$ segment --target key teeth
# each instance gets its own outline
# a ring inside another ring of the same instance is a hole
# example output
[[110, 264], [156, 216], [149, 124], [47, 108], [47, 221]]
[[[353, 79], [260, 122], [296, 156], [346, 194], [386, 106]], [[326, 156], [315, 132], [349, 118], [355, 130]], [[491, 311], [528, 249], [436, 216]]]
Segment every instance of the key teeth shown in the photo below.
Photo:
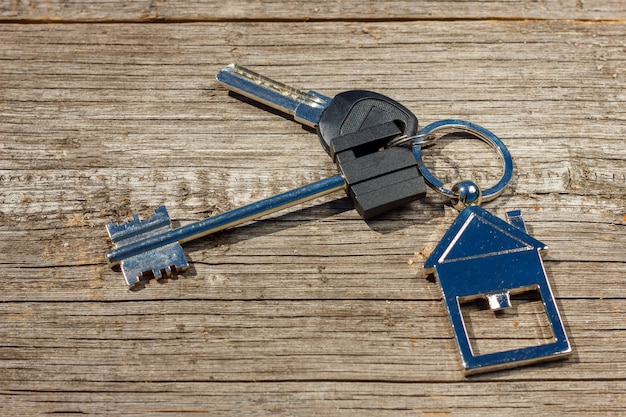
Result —
[[143, 284], [152, 279], [160, 280], [170, 278], [184, 271], [189, 268], [189, 264], [185, 257], [182, 247], [177, 243], [173, 243], [162, 247], [135, 255], [123, 260], [121, 264], [121, 268], [127, 283], [131, 288]]
[[160, 228], [167, 227], [171, 228], [171, 224], [169, 215], [165, 206], [162, 205], [156, 208], [152, 216], [145, 220], [140, 220], [139, 215], [137, 214], [133, 214], [132, 219], [125, 219], [121, 222], [113, 222], [106, 225], [106, 228], [110, 238], [114, 242], [130, 238], [139, 234], [144, 234], [155, 229]]
[[157, 280], [165, 279], [170, 278], [175, 275], [176, 275], [177, 271], [177, 269], [175, 265], [169, 265], [169, 266], [157, 270], [157, 269], [150, 271], [151, 275]]
[[129, 287], [135, 287], [140, 284], [144, 284], [148, 281], [154, 279], [158, 281], [166, 279], [172, 278], [188, 269], [190, 265], [186, 264], [181, 266], [171, 265], [164, 268], [158, 269], [149, 270], [145, 271], [140, 274], [133, 277], [126, 277], [126, 281]]

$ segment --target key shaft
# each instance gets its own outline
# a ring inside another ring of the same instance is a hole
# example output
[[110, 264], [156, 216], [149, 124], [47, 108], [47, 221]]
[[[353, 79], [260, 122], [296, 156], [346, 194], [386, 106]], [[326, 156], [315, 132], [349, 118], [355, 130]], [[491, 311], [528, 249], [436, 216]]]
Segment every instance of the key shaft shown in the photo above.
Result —
[[313, 127], [317, 125], [322, 113], [333, 99], [313, 91], [305, 92], [269, 78], [246, 68], [235, 64], [230, 64], [217, 73], [216, 78], [230, 90], [275, 109], [293, 116], [299, 123]]
[[248, 205], [175, 229], [124, 245], [108, 252], [107, 259], [110, 266], [115, 266], [132, 257], [174, 243], [184, 243], [264, 216], [297, 204], [311, 200], [345, 188], [344, 178], [338, 174], [333, 176], [313, 183]]

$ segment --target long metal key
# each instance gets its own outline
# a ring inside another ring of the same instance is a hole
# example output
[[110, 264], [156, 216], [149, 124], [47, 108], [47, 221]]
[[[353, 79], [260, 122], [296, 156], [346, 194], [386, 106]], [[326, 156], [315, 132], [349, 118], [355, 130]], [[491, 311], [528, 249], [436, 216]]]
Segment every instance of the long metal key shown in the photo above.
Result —
[[418, 128], [418, 120], [412, 112], [396, 101], [379, 93], [363, 90], [352, 90], [341, 93], [332, 98], [314, 91], [305, 92], [271, 79], [251, 70], [231, 63], [218, 72], [216, 79], [230, 90], [285, 113], [293, 116], [294, 120], [311, 127], [316, 127], [319, 139], [323, 147], [331, 156], [331, 142], [334, 138], [361, 130], [385, 122], [395, 121], [400, 124], [404, 135], [411, 136], [415, 135]]
[[[154, 216], [142, 222], [136, 214], [132, 220], [119, 223], [110, 223], [106, 227], [115, 248], [107, 253], [107, 259], [110, 266], [120, 265], [128, 285], [132, 287], [150, 278], [166, 278], [183, 271], [189, 267], [180, 244], [263, 216], [344, 188], [350, 195], [350, 181], [355, 182], [359, 176], [371, 176], [373, 172], [391, 170], [411, 176], [413, 170], [417, 170], [414, 156], [408, 161], [401, 152], [401, 157], [391, 159], [395, 167], [385, 166], [385, 161], [364, 166], [360, 169], [348, 170], [349, 177], [345, 179], [345, 173], [335, 175], [326, 179], [196, 222], [173, 230], [169, 216], [164, 206], [156, 208]], [[336, 145], [348, 148], [339, 152], [348, 160], [346, 164], [358, 166], [359, 159], [370, 159], [356, 156], [349, 148], [351, 143], [358, 137], [359, 142], [376, 142], [382, 140], [389, 140], [398, 136], [399, 130], [395, 123], [390, 122], [341, 137]], [[420, 198], [426, 193], [423, 181], [417, 185], [421, 189]], [[402, 150], [399, 146], [388, 149], [390, 153]], [[375, 197], [379, 194], [375, 192], [371, 200], [376, 206], [376, 199], [385, 197]], [[360, 212], [361, 216], [367, 218], [367, 213]], [[389, 189], [393, 192], [394, 186], [390, 183]], [[403, 189], [395, 192], [404, 193]]]
[[166, 206], [157, 207], [153, 216], [143, 222], [135, 214], [132, 220], [121, 223], [109, 223], [106, 227], [115, 248], [107, 253], [107, 260], [111, 267], [120, 265], [128, 285], [132, 287], [144, 280], [166, 278], [190, 268], [180, 244], [253, 220], [280, 210], [333, 192], [346, 187], [342, 176], [338, 174], [323, 180], [202, 220], [173, 230]]

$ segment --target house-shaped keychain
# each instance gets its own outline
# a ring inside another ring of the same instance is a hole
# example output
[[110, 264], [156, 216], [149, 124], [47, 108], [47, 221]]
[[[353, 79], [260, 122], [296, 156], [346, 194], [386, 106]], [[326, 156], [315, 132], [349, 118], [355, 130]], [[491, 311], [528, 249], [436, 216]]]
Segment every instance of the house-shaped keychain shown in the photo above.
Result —
[[[468, 206], [462, 210], [443, 238], [426, 261], [423, 267], [429, 272], [434, 272], [440, 284], [464, 367], [467, 374], [518, 366], [539, 361], [559, 358], [572, 352], [548, 281], [540, 254], [548, 247], [527, 233], [520, 211], [507, 212], [507, 222], [477, 206]], [[491, 310], [501, 310], [511, 307], [510, 295], [534, 290], [539, 294], [552, 330], [552, 339], [550, 343], [485, 354], [474, 354], [461, 309], [461, 304], [478, 299], [486, 299]]]

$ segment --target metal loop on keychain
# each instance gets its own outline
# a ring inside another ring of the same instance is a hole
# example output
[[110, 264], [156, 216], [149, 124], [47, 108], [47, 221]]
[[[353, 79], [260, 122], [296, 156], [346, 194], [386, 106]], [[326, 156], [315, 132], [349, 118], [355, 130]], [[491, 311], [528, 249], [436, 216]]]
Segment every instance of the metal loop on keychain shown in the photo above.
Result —
[[[494, 186], [482, 191], [482, 202], [493, 200], [501, 194], [512, 178], [513, 170], [513, 163], [512, 158], [507, 148], [497, 136], [488, 130], [480, 126], [467, 121], [452, 119], [448, 119], [435, 122], [428, 125], [421, 129], [416, 136], [419, 138], [432, 138], [436, 132], [443, 130], [457, 132], [466, 132], [488, 144], [498, 153], [503, 165], [503, 173], [501, 178]], [[439, 193], [452, 198], [459, 197], [459, 193], [445, 188], [444, 183], [431, 173], [425, 165], [422, 159], [422, 155], [421, 151], [423, 144], [419, 142], [414, 142], [413, 153], [418, 163], [419, 169], [425, 180], [429, 186]], [[436, 139], [430, 139], [425, 145], [427, 146], [433, 144]]]
[[386, 144], [384, 148], [389, 148], [397, 146], [403, 146], [407, 145], [412, 146], [431, 146], [438, 139], [435, 135], [431, 134], [418, 134], [410, 136], [403, 135], [393, 139]]

